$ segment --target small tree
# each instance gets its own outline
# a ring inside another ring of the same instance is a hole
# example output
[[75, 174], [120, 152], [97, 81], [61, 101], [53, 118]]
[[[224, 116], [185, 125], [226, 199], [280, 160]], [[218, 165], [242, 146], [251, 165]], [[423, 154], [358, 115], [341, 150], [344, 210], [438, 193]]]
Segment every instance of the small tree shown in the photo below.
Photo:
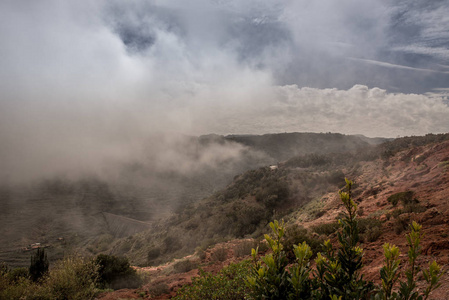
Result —
[[265, 238], [271, 251], [273, 252], [261, 258], [262, 262], [257, 259], [258, 247], [256, 249], [252, 249], [252, 254], [254, 263], [253, 270], [253, 276], [248, 277], [248, 284], [252, 289], [254, 293], [253, 296], [257, 299], [287, 299], [288, 295], [291, 290], [289, 278], [289, 274], [286, 268], [288, 264], [288, 260], [281, 243], [285, 230], [284, 222], [279, 223], [277, 220], [269, 224], [272, 230], [273, 234], [272, 236], [265, 234]]
[[37, 252], [32, 256], [31, 257], [31, 263], [29, 269], [30, 278], [34, 281], [37, 281], [47, 274], [49, 269], [49, 263], [44, 249], [37, 249]]
[[362, 265], [363, 250], [359, 246], [359, 234], [357, 212], [357, 206], [351, 197], [352, 181], [345, 179], [346, 185], [344, 189], [339, 191], [339, 196], [345, 207], [346, 211], [344, 217], [339, 220], [340, 230], [338, 234], [339, 248], [336, 254], [330, 241], [324, 242], [324, 252], [318, 255], [316, 260], [317, 268], [317, 282], [316, 284], [319, 288], [315, 290], [314, 299], [328, 299], [334, 296], [343, 299], [366, 299], [374, 287], [372, 282], [366, 282], [360, 272]]

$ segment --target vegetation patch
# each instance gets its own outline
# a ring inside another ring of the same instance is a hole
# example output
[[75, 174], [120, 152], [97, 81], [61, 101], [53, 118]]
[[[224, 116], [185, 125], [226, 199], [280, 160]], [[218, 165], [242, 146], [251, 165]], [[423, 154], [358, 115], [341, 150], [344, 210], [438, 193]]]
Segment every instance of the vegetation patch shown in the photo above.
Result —
[[257, 244], [257, 242], [253, 240], [244, 240], [233, 247], [233, 251], [235, 256], [238, 257], [243, 257], [249, 255], [251, 255], [251, 250], [252, 248], [256, 248]]
[[312, 230], [318, 234], [322, 235], [326, 235], [327, 236], [336, 233], [339, 228], [339, 226], [338, 222], [334, 222], [330, 223], [323, 223], [312, 227]]
[[322, 244], [324, 241], [324, 239], [315, 236], [315, 237], [310, 234], [308, 230], [301, 226], [295, 225], [291, 225], [286, 228], [286, 232], [283, 240], [284, 250], [286, 251], [288, 259], [293, 262], [295, 260], [294, 253], [294, 249], [295, 245], [301, 244], [305, 242], [309, 245], [314, 253], [318, 253], [322, 248]]
[[0, 299], [93, 299], [98, 291], [97, 287], [98, 279], [98, 265], [92, 260], [85, 259], [75, 256], [71, 256], [58, 261], [55, 265], [47, 274], [35, 283], [26, 273], [23, 269], [18, 273], [5, 267], [0, 267]]
[[222, 262], [226, 260], [227, 258], [227, 249], [224, 247], [216, 247], [213, 251], [211, 255], [212, 260], [215, 261]]
[[360, 218], [358, 221], [358, 225], [360, 237], [361, 242], [373, 242], [375, 241], [381, 236], [382, 232], [381, 227], [382, 229], [382, 224], [380, 220], [373, 218]]
[[[422, 270], [422, 275], [426, 283], [423, 289], [416, 286], [417, 275], [422, 269], [417, 264], [417, 259], [421, 251], [420, 243], [422, 235], [421, 226], [414, 221], [410, 226], [410, 232], [407, 236], [408, 249], [407, 253], [408, 263], [404, 273], [400, 273], [399, 265], [401, 264], [399, 248], [386, 242], [383, 246], [385, 260], [380, 272], [381, 285], [377, 286], [371, 281], [366, 281], [361, 273], [363, 250], [360, 246], [357, 206], [351, 198], [351, 188], [352, 182], [347, 180], [346, 188], [338, 193], [346, 209], [345, 217], [339, 220], [340, 229], [338, 233], [338, 246], [336, 247], [328, 240], [324, 242], [323, 251], [317, 254], [315, 261], [316, 268], [312, 268], [310, 260], [313, 254], [309, 245], [305, 242], [294, 246], [293, 251], [296, 259], [294, 263], [290, 264], [281, 241], [285, 235], [286, 229], [283, 222], [273, 221], [270, 225], [273, 234], [264, 236], [271, 249], [270, 253], [261, 258], [257, 257], [257, 250], [252, 251], [253, 257], [253, 266], [252, 273], [247, 280], [248, 284], [251, 288], [248, 299], [300, 299], [319, 300], [330, 299], [335, 300], [358, 299], [427, 299], [432, 290], [441, 285], [439, 282], [443, 272], [440, 266], [434, 261], [427, 268]], [[400, 281], [397, 289], [398, 278], [407, 278]], [[367, 226], [373, 221], [364, 221]]]
[[401, 202], [405, 205], [409, 204], [413, 202], [417, 202], [416, 198], [415, 200], [414, 197], [414, 192], [412, 191], [406, 191], [404, 192], [400, 192], [392, 195], [387, 198], [387, 201], [391, 203], [393, 206], [397, 206], [398, 203]]
[[200, 276], [193, 279], [192, 285], [187, 285], [178, 290], [177, 295], [171, 299], [178, 300], [192, 300], [215, 299], [219, 300], [238, 299], [245, 299], [249, 293], [249, 289], [245, 282], [251, 271], [251, 262], [247, 260], [239, 263], [229, 265], [229, 266], [222, 269], [217, 275], [213, 275], [200, 270]]
[[141, 285], [142, 281], [136, 270], [131, 267], [127, 258], [123, 257], [119, 257], [101, 254], [96, 257], [95, 261], [98, 266], [99, 282], [100, 286], [104, 288], [120, 289], [123, 288], [136, 288]]
[[187, 260], [183, 260], [177, 261], [173, 266], [175, 274], [176, 273], [185, 273], [190, 271], [196, 268], [197, 266], [197, 264], [196, 264], [190, 260], [186, 259]]
[[449, 161], [443, 161], [439, 163], [438, 166], [438, 167], [447, 169], [448, 167], [449, 169]]

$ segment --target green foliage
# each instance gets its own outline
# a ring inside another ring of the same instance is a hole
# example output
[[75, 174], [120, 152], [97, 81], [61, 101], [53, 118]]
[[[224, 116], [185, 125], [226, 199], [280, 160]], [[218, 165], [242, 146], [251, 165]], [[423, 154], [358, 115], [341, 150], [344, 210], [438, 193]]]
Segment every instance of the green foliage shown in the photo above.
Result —
[[186, 259], [188, 260], [181, 260], [175, 263], [173, 267], [174, 267], [174, 272], [177, 273], [185, 273], [190, 271], [191, 270], [196, 268], [198, 266], [190, 260]]
[[262, 224], [265, 225], [271, 212], [268, 212], [263, 206], [259, 205], [253, 205], [237, 202], [232, 204], [229, 210], [226, 214], [228, 221], [226, 224], [227, 229], [230, 234], [236, 237], [243, 237], [256, 231]]
[[296, 245], [301, 244], [304, 242], [311, 248], [312, 253], [316, 253], [321, 250], [323, 241], [323, 239], [315, 236], [311, 236], [307, 230], [301, 226], [294, 225], [292, 226], [287, 226], [284, 238], [282, 242], [284, 246], [284, 250], [290, 262], [294, 262], [296, 258], [294, 251]]
[[310, 266], [310, 259], [313, 254], [311, 249], [306, 242], [294, 246], [294, 253], [296, 258], [296, 262], [293, 266], [289, 268], [290, 277], [288, 279], [291, 285], [292, 291], [289, 292], [288, 299], [306, 299], [311, 297], [312, 293], [312, 282], [310, 278], [311, 269]]
[[67, 257], [57, 263], [50, 273], [44, 284], [43, 288], [47, 291], [50, 299], [77, 299], [81, 300], [86, 299], [93, 299], [97, 291], [96, 286], [98, 278], [98, 265], [92, 260], [88, 260], [74, 256], [72, 257]]
[[221, 194], [217, 194], [217, 198], [219, 198], [227, 202], [234, 199], [239, 199], [243, 198], [248, 195], [253, 194], [258, 189], [266, 189], [266, 192], [272, 194], [276, 193], [277, 185], [282, 184], [285, 180], [286, 173], [285, 170], [271, 170], [267, 167], [255, 170], [251, 170], [245, 173], [240, 176], [236, 177], [232, 185], [228, 186]]
[[440, 286], [441, 284], [439, 281], [443, 274], [443, 273], [440, 266], [435, 262], [437, 261], [433, 261], [433, 262], [429, 264], [429, 268], [427, 270], [423, 270], [423, 275], [428, 285], [426, 288], [424, 295], [424, 299], [427, 299], [431, 291], [436, 288]]
[[168, 294], [170, 291], [170, 289], [168, 285], [164, 283], [160, 283], [155, 285], [154, 285], [150, 287], [149, 291], [152, 296], [156, 296], [156, 297], [164, 294]]
[[422, 273], [427, 285], [423, 293], [418, 290], [416, 284], [416, 276], [420, 270], [416, 262], [420, 252], [420, 243], [422, 236], [421, 230], [422, 226], [415, 222], [410, 225], [411, 232], [406, 236], [409, 249], [407, 254], [408, 258], [408, 267], [405, 271], [406, 281], [400, 282], [400, 286], [398, 292], [392, 292], [395, 283], [399, 277], [398, 270], [400, 262], [398, 258], [400, 254], [398, 248], [387, 243], [384, 247], [385, 264], [380, 271], [382, 282], [379, 292], [375, 295], [375, 299], [381, 299], [386, 300], [390, 299], [411, 300], [422, 300], [428, 298], [432, 290], [440, 286], [439, 280], [443, 274], [440, 266], [434, 261], [429, 264], [429, 268], [422, 271]]
[[407, 280], [406, 282], [401, 282], [398, 297], [401, 299], [419, 299], [419, 295], [416, 289], [416, 285], [415, 276], [419, 270], [419, 268], [416, 264], [416, 260], [420, 251], [421, 229], [423, 227], [415, 222], [414, 221], [410, 227], [412, 231], [407, 236], [407, 242], [409, 247], [408, 254], [409, 266], [405, 273]]
[[346, 209], [346, 213], [343, 218], [339, 220], [340, 231], [338, 235], [339, 247], [336, 252], [329, 241], [324, 242], [324, 252], [317, 255], [316, 262], [317, 269], [312, 279], [311, 277], [312, 271], [310, 267], [311, 248], [304, 242], [295, 245], [293, 251], [297, 260], [287, 272], [286, 268], [288, 261], [281, 241], [285, 234], [284, 224], [277, 221], [269, 224], [272, 230], [272, 236], [264, 235], [272, 252], [258, 260], [257, 255], [257, 250], [253, 249], [253, 258], [254, 262], [253, 273], [247, 281], [253, 292], [252, 296], [257, 299], [366, 299], [369, 295], [373, 288], [373, 283], [364, 281], [361, 273], [363, 250], [358, 246], [359, 238], [359, 231], [357, 217], [357, 206], [351, 198], [352, 181], [346, 180], [346, 189], [339, 192], [340, 197]]
[[32, 297], [38, 295], [38, 293], [40, 286], [36, 283], [27, 278], [22, 277], [17, 280], [11, 280], [10, 276], [9, 276], [8, 272], [0, 272], [0, 299], [35, 299], [38, 297]]
[[161, 253], [161, 249], [157, 247], [153, 247], [155, 248], [151, 248], [147, 253], [147, 261], [150, 265], [159, 257]]
[[[361, 274], [363, 251], [359, 245], [359, 234], [368, 234], [372, 228], [377, 228], [380, 232], [381, 222], [372, 218], [358, 219], [357, 214], [357, 205], [352, 199], [351, 194], [352, 182], [346, 179], [346, 187], [338, 193], [347, 211], [338, 222], [340, 229], [337, 234], [339, 244], [336, 250], [329, 240], [323, 243], [323, 252], [318, 253], [316, 259], [316, 271], [311, 270], [309, 261], [313, 254], [311, 248], [304, 242], [294, 245], [293, 250], [296, 259], [293, 265], [286, 271], [287, 261], [284, 247], [281, 241], [285, 234], [285, 228], [283, 224], [276, 221], [270, 224], [272, 231], [272, 236], [266, 235], [266, 239], [272, 252], [260, 259], [257, 258], [257, 248], [252, 251], [254, 264], [252, 273], [246, 281], [252, 292], [251, 297], [255, 299], [329, 299], [342, 300], [365, 299], [386, 300], [390, 299], [411, 300], [418, 300], [427, 299], [431, 291], [440, 285], [439, 281], [442, 275], [441, 268], [436, 262], [432, 262], [427, 270], [423, 270], [423, 276], [427, 283], [427, 288], [420, 293], [416, 288], [416, 275], [419, 271], [416, 260], [420, 252], [421, 226], [414, 222], [410, 225], [411, 231], [407, 236], [409, 266], [405, 273], [406, 281], [401, 283], [398, 292], [394, 291], [395, 284], [400, 276], [399, 271], [400, 264], [398, 247], [388, 244], [383, 245], [385, 262], [380, 272], [381, 284], [375, 291], [373, 282], [365, 281]], [[404, 201], [407, 205], [411, 202]]]
[[394, 207], [395, 206], [399, 203], [400, 200], [402, 202], [404, 206], [410, 204], [414, 202], [416, 203], [419, 202], [415, 199], [414, 198], [414, 192], [412, 191], [408, 191], [404, 192], [400, 192], [392, 195], [387, 198], [387, 201], [391, 203]]
[[214, 249], [211, 255], [212, 260], [214, 261], [221, 262], [226, 260], [227, 256], [227, 252], [228, 252], [226, 248], [224, 247], [218, 247]]
[[256, 194], [256, 201], [260, 202], [264, 204], [266, 208], [271, 210], [276, 208], [288, 201], [289, 194], [290, 194], [288, 185], [286, 181], [277, 180], [275, 181], [271, 181], [265, 186], [260, 189]]
[[258, 260], [257, 257], [258, 249], [253, 249], [252, 254], [254, 263], [252, 276], [248, 277], [247, 281], [253, 292], [253, 297], [257, 299], [286, 299], [292, 291], [293, 292], [291, 284], [291, 277], [286, 268], [288, 264], [288, 260], [283, 248], [281, 241], [285, 233], [285, 227], [283, 222], [280, 223], [276, 220], [269, 224], [272, 230], [272, 236], [266, 234], [265, 238], [272, 252]]
[[400, 262], [399, 257], [400, 253], [399, 248], [393, 245], [387, 243], [383, 245], [385, 260], [384, 266], [380, 269], [381, 281], [381, 287], [379, 293], [376, 295], [378, 299], [387, 300], [391, 299], [392, 289], [399, 276], [398, 270]]
[[449, 161], [443, 161], [439, 163], [438, 166], [438, 167], [447, 169], [449, 166]]
[[44, 249], [39, 248], [35, 254], [31, 257], [31, 263], [29, 269], [29, 273], [32, 280], [36, 282], [48, 273], [49, 265], [48, 259]]
[[359, 233], [357, 213], [357, 206], [351, 197], [352, 181], [346, 180], [346, 186], [344, 190], [339, 191], [340, 198], [344, 205], [346, 210], [343, 218], [339, 220], [340, 230], [338, 234], [339, 247], [336, 253], [329, 241], [324, 242], [324, 252], [318, 256], [316, 260], [317, 268], [318, 288], [315, 295], [316, 299], [327, 299], [334, 296], [344, 299], [366, 299], [373, 288], [373, 283], [365, 281], [360, 273], [362, 265], [363, 250], [358, 246], [359, 240]]
[[381, 231], [382, 224], [380, 220], [373, 218], [360, 218], [358, 224], [360, 236], [360, 241], [363, 242], [371, 242], [375, 241], [379, 238], [382, 233], [382, 229]]
[[136, 272], [130, 265], [128, 259], [124, 257], [119, 257], [101, 254], [96, 257], [95, 261], [98, 265], [99, 281], [100, 286], [104, 288], [108, 287], [113, 289], [128, 288], [137, 288], [141, 283], [141, 279]]
[[251, 267], [249, 261], [243, 261], [236, 264], [232, 264], [224, 268], [216, 275], [212, 275], [201, 270], [200, 271], [200, 277], [194, 278], [192, 284], [184, 286], [177, 292], [177, 296], [171, 299], [180, 300], [192, 300], [215, 299], [220, 300], [245, 299], [249, 292], [245, 282], [246, 277], [250, 274]]
[[319, 154], [311, 153], [313, 154], [308, 154], [301, 156], [297, 156], [290, 159], [286, 162], [286, 166], [292, 167], [307, 168], [313, 166], [321, 166], [332, 163], [331, 157], [327, 155]]
[[31, 278], [30, 277], [29, 273], [29, 269], [25, 268], [15, 268], [17, 269], [13, 269], [8, 272], [8, 275], [11, 281], [15, 282], [19, 282], [22, 278], [27, 279]]
[[0, 299], [38, 299], [47, 300], [60, 299], [75, 300], [94, 299], [97, 292], [96, 286], [98, 275], [97, 271], [98, 267], [92, 260], [86, 260], [79, 257], [68, 257], [56, 263], [49, 273], [41, 278], [37, 283], [26, 277], [23, 269], [19, 273], [22, 275], [18, 276], [17, 271], [0, 272]]
[[335, 222], [331, 223], [324, 223], [317, 225], [313, 226], [312, 229], [315, 232], [322, 235], [327, 235], [327, 236], [331, 234], [336, 233], [339, 228], [339, 224], [338, 222]]
[[251, 249], [257, 246], [257, 242], [253, 240], [248, 240], [240, 243], [235, 246], [234, 245], [233, 251], [235, 256], [237, 257], [241, 257], [246, 256], [251, 254]]

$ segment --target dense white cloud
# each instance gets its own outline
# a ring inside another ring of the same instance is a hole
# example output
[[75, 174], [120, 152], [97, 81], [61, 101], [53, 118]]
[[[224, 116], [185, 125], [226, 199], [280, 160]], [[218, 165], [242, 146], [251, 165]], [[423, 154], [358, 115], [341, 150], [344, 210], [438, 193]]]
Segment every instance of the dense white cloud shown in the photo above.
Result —
[[[446, 132], [449, 127], [449, 108], [443, 101], [442, 97], [429, 97], [425, 95], [412, 94], [390, 93], [378, 88], [369, 88], [363, 85], [357, 85], [347, 90], [332, 89], [300, 88], [295, 85], [274, 87], [262, 97], [244, 109], [231, 111], [230, 113], [214, 111], [210, 114], [220, 118], [215, 130], [225, 133], [238, 133], [242, 132], [258, 134], [268, 132], [300, 131], [317, 132], [343, 132], [349, 134], [364, 134], [372, 137], [376, 136], [391, 137], [410, 135], [422, 135], [430, 132], [437, 133]], [[229, 124], [225, 128], [223, 124]]]

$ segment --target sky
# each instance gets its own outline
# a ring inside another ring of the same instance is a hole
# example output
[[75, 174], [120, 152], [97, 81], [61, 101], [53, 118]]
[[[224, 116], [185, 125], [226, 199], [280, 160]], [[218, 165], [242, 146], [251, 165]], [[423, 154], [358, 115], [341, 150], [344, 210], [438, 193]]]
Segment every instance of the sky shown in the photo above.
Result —
[[5, 0], [0, 2], [0, 169], [12, 169], [17, 163], [38, 168], [43, 164], [71, 163], [76, 166], [81, 160], [87, 165], [100, 159], [125, 157], [141, 146], [142, 141], [155, 132], [166, 132], [189, 135], [216, 134], [258, 134], [284, 132], [333, 132], [388, 137], [449, 132], [449, 3], [445, 1], [324, 0], [316, 1], [290, 0], [268, 1], [255, 0], [239, 1], [235, 0], [71, 1], [19, 1]]

